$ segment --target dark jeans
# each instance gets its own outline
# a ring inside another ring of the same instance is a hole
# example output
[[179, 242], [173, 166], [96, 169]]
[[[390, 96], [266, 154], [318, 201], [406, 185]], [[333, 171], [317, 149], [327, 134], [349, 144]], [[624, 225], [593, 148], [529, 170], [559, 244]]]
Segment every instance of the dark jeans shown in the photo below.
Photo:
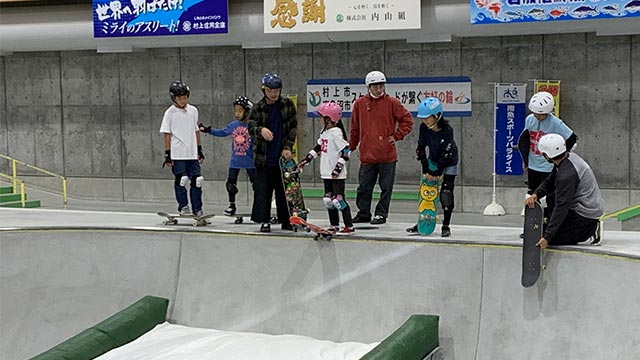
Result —
[[275, 196], [278, 222], [284, 225], [289, 225], [289, 211], [284, 192], [284, 189], [279, 165], [269, 166], [261, 168], [256, 168], [255, 178], [259, 180], [254, 183], [254, 199], [251, 217], [251, 220], [258, 223], [269, 223], [271, 214], [271, 204], [273, 192], [275, 191]]
[[357, 190], [356, 204], [359, 210], [357, 215], [370, 218], [371, 216], [371, 207], [373, 191], [375, 185], [377, 181], [381, 190], [380, 198], [375, 209], [375, 215], [380, 215], [387, 219], [388, 215], [392, 192], [395, 179], [396, 166], [396, 162], [388, 162], [390, 163], [368, 164], [361, 164], [358, 176], [359, 184]]
[[[550, 173], [545, 172], [541, 172], [530, 169], [527, 170], [528, 194], [532, 195], [534, 192]], [[546, 195], [546, 200], [547, 206], [544, 210], [544, 217], [549, 219], [555, 205], [555, 194], [551, 193]]]
[[[240, 168], [229, 168], [227, 182], [232, 184], [237, 185], [238, 176], [241, 170]], [[245, 169], [251, 184], [252, 188], [254, 183], [256, 170], [247, 168]], [[229, 199], [229, 203], [235, 203], [236, 194], [228, 191]]]
[[175, 177], [174, 187], [176, 199], [179, 205], [179, 209], [182, 209], [188, 206], [187, 192], [185, 187], [179, 185], [180, 179], [183, 175], [187, 175], [190, 180], [190, 186], [189, 195], [192, 207], [192, 212], [196, 213], [202, 210], [202, 189], [196, 186], [195, 185], [195, 179], [201, 175], [201, 169], [198, 160], [173, 160], [172, 171]]
[[592, 219], [586, 218], [578, 214], [574, 211], [570, 209], [564, 221], [552, 239], [548, 239], [550, 245], [573, 245], [587, 240], [594, 235], [599, 221], [598, 219]]
[[[324, 188], [325, 194], [330, 192], [334, 195], [341, 195], [346, 205], [346, 207], [341, 210], [343, 219], [346, 227], [352, 227], [353, 223], [349, 204], [347, 202], [345, 195], [345, 179], [323, 179], [324, 184]], [[329, 219], [332, 226], [339, 226], [339, 211], [335, 208], [331, 208], [333, 209], [328, 209]]]

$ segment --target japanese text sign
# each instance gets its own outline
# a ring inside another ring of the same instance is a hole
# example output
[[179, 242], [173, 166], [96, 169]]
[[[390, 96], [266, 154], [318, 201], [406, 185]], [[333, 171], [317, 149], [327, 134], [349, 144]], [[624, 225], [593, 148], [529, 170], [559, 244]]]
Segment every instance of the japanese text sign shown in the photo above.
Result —
[[599, 19], [629, 17], [640, 16], [640, 0], [608, 0], [604, 1], [596, 0], [470, 0], [470, 16], [471, 24], [491, 24], [544, 21]]
[[[471, 81], [469, 77], [459, 77], [417, 78], [388, 78], [384, 88], [386, 93], [396, 98], [415, 116], [420, 102], [430, 96], [436, 97], [442, 102], [444, 115], [451, 117], [458, 117], [471, 116]], [[353, 103], [360, 97], [366, 95], [368, 91], [363, 79], [315, 79], [307, 81], [307, 116], [316, 117], [315, 111], [322, 102], [335, 102], [342, 107], [344, 117], [350, 117]]]
[[553, 96], [554, 100], [554, 106], [553, 113], [556, 117], [560, 117], [560, 80], [534, 80], [534, 93], [541, 92], [539, 91], [544, 91], [548, 92]]
[[421, 0], [264, 0], [264, 33], [324, 32], [372, 30], [416, 29], [421, 28]]
[[94, 37], [120, 37], [209, 34], [228, 33], [228, 0], [93, 0], [93, 13]]
[[525, 125], [526, 105], [526, 85], [515, 85], [511, 84], [507, 85], [497, 84], [495, 88], [496, 94], [496, 132], [495, 136], [496, 146], [495, 162], [496, 174], [503, 175], [523, 175], [522, 160], [520, 154], [517, 150], [518, 139], [523, 130]]

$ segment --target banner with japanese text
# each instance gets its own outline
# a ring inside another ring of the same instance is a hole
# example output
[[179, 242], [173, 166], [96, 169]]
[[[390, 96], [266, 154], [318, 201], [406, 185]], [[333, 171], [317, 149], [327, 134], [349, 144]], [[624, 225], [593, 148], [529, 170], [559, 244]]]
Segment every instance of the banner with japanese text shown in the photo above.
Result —
[[470, 24], [493, 24], [527, 22], [574, 20], [603, 19], [609, 19], [640, 16], [640, 0], [608, 0], [604, 1], [598, 0], [470, 0]]
[[[429, 96], [437, 97], [442, 103], [445, 117], [464, 117], [471, 116], [472, 105], [471, 94], [471, 78], [464, 76], [459, 77], [387, 78], [385, 89], [386, 93], [397, 98], [415, 117], [419, 103]], [[307, 81], [307, 116], [316, 118], [315, 111], [322, 102], [336, 102], [343, 108], [343, 117], [350, 117], [353, 103], [359, 98], [367, 94], [367, 88], [363, 79], [313, 79]]]
[[421, 0], [399, 0], [389, 1], [367, 0], [263, 0], [264, 33], [290, 33], [377, 30], [421, 29]]
[[93, 21], [95, 38], [178, 35], [216, 34], [228, 32], [228, 0], [93, 0]]
[[496, 99], [495, 140], [496, 152], [494, 160], [497, 175], [523, 175], [522, 159], [517, 149], [518, 138], [524, 129], [525, 125], [526, 109], [526, 84], [496, 84]]
[[539, 91], [544, 91], [548, 92], [553, 96], [555, 105], [553, 111], [554, 115], [559, 118], [560, 116], [560, 80], [534, 80], [534, 93], [541, 92]]

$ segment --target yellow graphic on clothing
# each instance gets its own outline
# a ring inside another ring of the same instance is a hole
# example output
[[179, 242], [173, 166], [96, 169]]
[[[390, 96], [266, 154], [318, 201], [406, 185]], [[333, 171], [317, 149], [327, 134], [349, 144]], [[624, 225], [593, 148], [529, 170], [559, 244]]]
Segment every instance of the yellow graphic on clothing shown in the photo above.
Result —
[[304, 0], [302, 4], [303, 12], [302, 22], [305, 23], [312, 21], [315, 23], [325, 23], [325, 9], [324, 0], [319, 0], [319, 5], [317, 0]]
[[420, 190], [420, 202], [418, 207], [418, 211], [421, 212], [428, 210], [436, 212], [435, 200], [438, 196], [438, 191], [437, 184], [434, 186], [429, 185], [426, 183], [421, 183]]
[[270, 12], [275, 18], [271, 20], [270, 24], [273, 29], [278, 25], [283, 28], [292, 29], [297, 23], [294, 17], [298, 16], [298, 6], [296, 2], [292, 0], [275, 0], [275, 7]]

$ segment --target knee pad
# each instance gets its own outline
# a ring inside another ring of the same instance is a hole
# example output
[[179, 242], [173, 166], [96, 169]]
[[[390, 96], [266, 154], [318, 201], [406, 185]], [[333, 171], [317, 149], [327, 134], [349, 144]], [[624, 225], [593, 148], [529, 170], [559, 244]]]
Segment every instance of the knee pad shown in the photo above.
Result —
[[227, 190], [229, 194], [233, 194], [234, 195], [238, 193], [238, 189], [235, 183], [228, 181], [227, 181], [225, 185], [226, 185], [226, 190]]
[[453, 189], [454, 185], [451, 183], [447, 182], [443, 182], [442, 187], [440, 194], [440, 199], [443, 209], [448, 210], [453, 210], [454, 206], [454, 196]]
[[346, 203], [342, 195], [336, 195], [332, 200], [333, 205], [336, 209], [341, 210], [343, 210], [345, 207], [346, 209]]
[[174, 182], [175, 186], [184, 187], [187, 185], [189, 179], [187, 175], [185, 174], [177, 174], [179, 175], [175, 175], [175, 180]]
[[322, 200], [324, 205], [327, 209], [333, 209], [334, 207], [334, 205], [332, 201], [333, 195], [332, 193], [326, 193], [323, 198]]
[[202, 188], [202, 185], [204, 180], [203, 176], [199, 175], [200, 176], [195, 176], [191, 178], [191, 186], [193, 187]]

